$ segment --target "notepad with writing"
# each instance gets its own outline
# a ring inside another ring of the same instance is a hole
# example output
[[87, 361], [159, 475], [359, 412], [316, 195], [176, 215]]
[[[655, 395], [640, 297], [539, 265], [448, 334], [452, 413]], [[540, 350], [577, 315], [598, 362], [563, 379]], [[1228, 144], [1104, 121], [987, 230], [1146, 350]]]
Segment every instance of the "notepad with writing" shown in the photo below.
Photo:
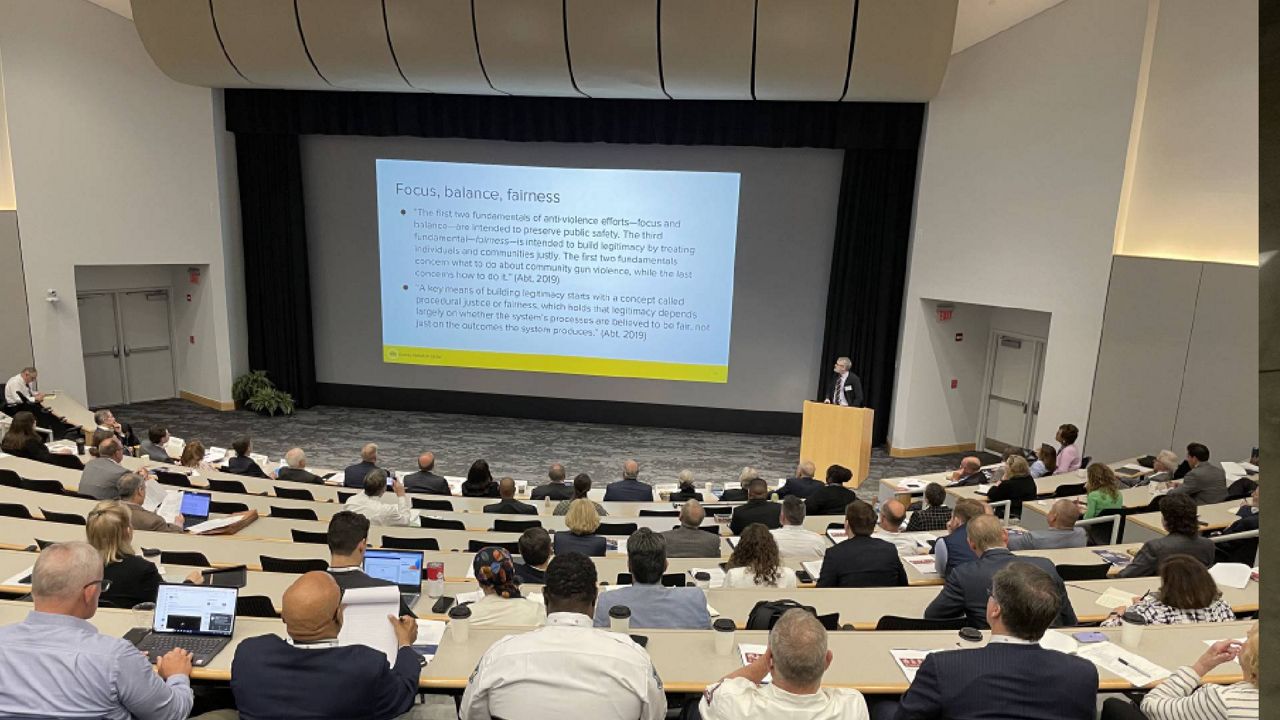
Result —
[[399, 615], [400, 593], [397, 585], [376, 587], [347, 589], [343, 594], [343, 624], [338, 637], [339, 645], [364, 645], [385, 653], [389, 665], [393, 665], [398, 648], [394, 629], [389, 618]]

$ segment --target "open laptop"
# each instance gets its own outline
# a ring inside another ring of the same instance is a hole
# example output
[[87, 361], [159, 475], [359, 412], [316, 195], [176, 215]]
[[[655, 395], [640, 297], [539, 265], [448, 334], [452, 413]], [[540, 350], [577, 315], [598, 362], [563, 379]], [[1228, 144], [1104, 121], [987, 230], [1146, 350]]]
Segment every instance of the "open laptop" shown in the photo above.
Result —
[[210, 513], [211, 496], [207, 494], [183, 491], [179, 512], [183, 516], [185, 529], [206, 521]]
[[138, 638], [128, 638], [153, 661], [176, 647], [185, 649], [192, 653], [194, 666], [206, 666], [231, 639], [234, 632], [236, 604], [238, 588], [180, 584], [161, 584], [158, 589], [153, 628]]
[[382, 549], [366, 549], [362, 570], [369, 576], [396, 584], [400, 591], [403, 601], [407, 607], [412, 607], [420, 600], [424, 555], [423, 551]]

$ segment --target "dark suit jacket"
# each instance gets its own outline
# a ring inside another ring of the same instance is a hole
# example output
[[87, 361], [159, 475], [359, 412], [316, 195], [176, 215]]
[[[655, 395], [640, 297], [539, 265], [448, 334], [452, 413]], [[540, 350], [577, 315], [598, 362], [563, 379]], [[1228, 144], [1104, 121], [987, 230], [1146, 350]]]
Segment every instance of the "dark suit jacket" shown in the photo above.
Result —
[[83, 470], [84, 465], [77, 456], [50, 452], [46, 445], [37, 438], [30, 438], [20, 447], [5, 451], [15, 456], [74, 470]]
[[[332, 569], [328, 571], [342, 591], [355, 588], [383, 587], [395, 585], [394, 583], [369, 576], [361, 568], [354, 568], [350, 570], [340, 570], [335, 573]], [[399, 612], [401, 616], [407, 615], [412, 617], [416, 616], [406, 604], [402, 595]]]
[[670, 502], [685, 502], [692, 499], [703, 503], [703, 494], [695, 491], [690, 492], [677, 490], [679, 491], [670, 493], [669, 498]]
[[155, 564], [140, 555], [131, 555], [105, 567], [103, 578], [111, 581], [110, 590], [101, 594], [101, 600], [110, 602], [114, 607], [128, 609], [140, 603], [156, 601], [159, 584], [163, 581]]
[[838, 484], [824, 484], [823, 488], [818, 489], [805, 500], [807, 515], [843, 515], [847, 505], [857, 498], [853, 490]]
[[493, 514], [514, 514], [535, 515], [539, 514], [535, 506], [512, 499], [508, 500], [503, 500], [494, 504], [483, 506], [483, 512]]
[[547, 498], [557, 501], [573, 498], [573, 488], [569, 485], [563, 482], [549, 482], [545, 484], [537, 486], [531, 491], [530, 496], [531, 500], [543, 500]]
[[1098, 677], [1096, 667], [1089, 661], [1033, 645], [994, 643], [981, 648], [934, 652], [927, 656], [897, 709], [895, 720], [921, 720], [943, 718], [950, 720], [974, 720], [996, 718], [1017, 718], [1021, 720], [1091, 720], [1095, 717]]
[[905, 569], [899, 557], [896, 546], [888, 542], [867, 536], [853, 536], [828, 549], [825, 553], [820, 576], [817, 583], [817, 587], [840, 587], [845, 588], [906, 586], [908, 581]]
[[988, 549], [978, 559], [955, 567], [947, 576], [942, 590], [926, 609], [925, 619], [944, 619], [965, 616], [970, 626], [981, 629], [988, 628], [985, 614], [993, 576], [1011, 562], [1024, 562], [1033, 564], [1049, 573], [1056, 585], [1061, 599], [1061, 605], [1055, 626], [1069, 626], [1077, 624], [1077, 618], [1069, 600], [1065, 586], [1051, 560], [1038, 557], [1017, 556], [1005, 547]]
[[1006, 500], [1011, 500], [1010, 512], [1012, 517], [1021, 517], [1023, 501], [1034, 500], [1037, 494], [1037, 488], [1035, 480], [1028, 475], [1004, 479], [1000, 484], [990, 488], [987, 497], [988, 502], [994, 502]]
[[747, 500], [747, 491], [739, 486], [734, 488], [726, 488], [718, 500], [722, 502], [738, 502]]
[[555, 555], [561, 555], [570, 552], [578, 552], [591, 557], [604, 557], [607, 549], [607, 542], [604, 536], [592, 534], [580, 536], [568, 531], [559, 531], [553, 534], [553, 551]]
[[227, 462], [224, 468], [225, 472], [251, 477], [266, 478], [268, 477], [264, 471], [258, 466], [256, 462], [246, 456], [233, 455]]
[[637, 480], [624, 479], [608, 484], [603, 501], [640, 501], [649, 502], [653, 501], [653, 491], [652, 486]]
[[744, 505], [735, 508], [732, 514], [730, 525], [731, 533], [738, 537], [746, 527], [753, 523], [760, 523], [771, 529], [781, 528], [780, 515], [781, 507], [780, 503], [763, 500], [750, 500]]
[[1193, 498], [1197, 505], [1213, 504], [1223, 502], [1227, 499], [1227, 486], [1225, 474], [1221, 467], [1211, 465], [1207, 462], [1202, 462], [1186, 474], [1182, 479], [1182, 484], [1170, 491], [1170, 494], [1186, 494]]
[[372, 463], [362, 461], [344, 468], [344, 487], [353, 488], [363, 488], [364, 477], [371, 471], [378, 468], [374, 463]]
[[789, 495], [795, 495], [801, 498], [807, 498], [825, 486], [825, 483], [810, 477], [805, 478], [790, 478], [777, 492], [778, 499], [782, 499]]
[[429, 471], [420, 471], [405, 475], [402, 481], [407, 492], [451, 496], [451, 490], [446, 479]]
[[169, 463], [174, 461], [168, 453], [164, 446], [157, 445], [153, 443], [148, 439], [141, 442], [140, 447], [144, 454], [150, 459], [158, 462]]
[[541, 584], [545, 584], [545, 571], [523, 563], [517, 563], [514, 565], [516, 578], [520, 583]]
[[308, 483], [317, 484], [323, 483], [323, 478], [310, 472], [303, 468], [298, 468], [282, 467], [277, 474], [278, 479], [285, 481]]
[[990, 478], [984, 471], [980, 470], [971, 475], [965, 476], [950, 485], [954, 487], [970, 486], [974, 486], [988, 482]]
[[[856, 374], [849, 372], [846, 380], [844, 394], [849, 407], [861, 407], [865, 404], [860, 380]], [[833, 372], [829, 376], [824, 388], [824, 394], [820, 397], [819, 401], [829, 400], [834, 403], [840, 375]]]
[[1207, 568], [1215, 563], [1215, 547], [1212, 541], [1198, 535], [1171, 534], [1145, 542], [1131, 563], [1119, 572], [1119, 577], [1140, 577], [1157, 575], [1160, 561], [1172, 554], [1187, 554], [1201, 561]]
[[418, 654], [406, 646], [398, 650], [394, 667], [390, 667], [382, 652], [361, 644], [321, 649], [297, 648], [275, 634], [247, 638], [237, 647], [233, 661], [231, 687], [241, 720], [308, 718], [364, 718], [370, 720], [384, 720], [397, 717], [412, 709], [417, 694], [421, 668]]
[[460, 495], [464, 497], [491, 497], [495, 498], [499, 497], [499, 487], [497, 482], [490, 480], [485, 485], [463, 483], [460, 489]]
[[944, 542], [948, 551], [946, 566], [941, 573], [944, 578], [948, 576], [950, 572], [960, 565], [976, 560], [977, 558], [967, 541], [967, 527], [962, 525], [949, 534], [942, 537], [939, 542]]

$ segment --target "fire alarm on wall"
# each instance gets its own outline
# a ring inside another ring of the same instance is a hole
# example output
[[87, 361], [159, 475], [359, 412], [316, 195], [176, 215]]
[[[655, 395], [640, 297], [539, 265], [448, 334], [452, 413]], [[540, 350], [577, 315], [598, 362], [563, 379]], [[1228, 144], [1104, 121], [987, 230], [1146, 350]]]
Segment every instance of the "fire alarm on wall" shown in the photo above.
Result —
[[962, 342], [963, 340], [963, 333], [961, 332], [955, 334], [955, 341], [958, 342]]
[[950, 384], [951, 389], [956, 389], [958, 386], [958, 379], [956, 378], [952, 378]]

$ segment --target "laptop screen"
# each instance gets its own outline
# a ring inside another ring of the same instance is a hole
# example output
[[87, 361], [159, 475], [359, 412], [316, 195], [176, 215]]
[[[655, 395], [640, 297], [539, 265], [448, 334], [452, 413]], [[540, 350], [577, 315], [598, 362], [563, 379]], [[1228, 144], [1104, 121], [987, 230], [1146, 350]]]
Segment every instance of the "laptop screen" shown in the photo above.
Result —
[[233, 634], [236, 604], [238, 592], [237, 588], [178, 584], [161, 584], [158, 589], [153, 630], [162, 633], [207, 634], [229, 637]]
[[421, 587], [423, 560], [423, 551], [395, 550], [383, 550], [367, 549], [365, 553], [363, 569], [369, 576], [391, 582], [417, 593]]
[[180, 508], [180, 513], [185, 517], [207, 517], [209, 514], [210, 503], [211, 499], [209, 495], [200, 493], [183, 492]]

